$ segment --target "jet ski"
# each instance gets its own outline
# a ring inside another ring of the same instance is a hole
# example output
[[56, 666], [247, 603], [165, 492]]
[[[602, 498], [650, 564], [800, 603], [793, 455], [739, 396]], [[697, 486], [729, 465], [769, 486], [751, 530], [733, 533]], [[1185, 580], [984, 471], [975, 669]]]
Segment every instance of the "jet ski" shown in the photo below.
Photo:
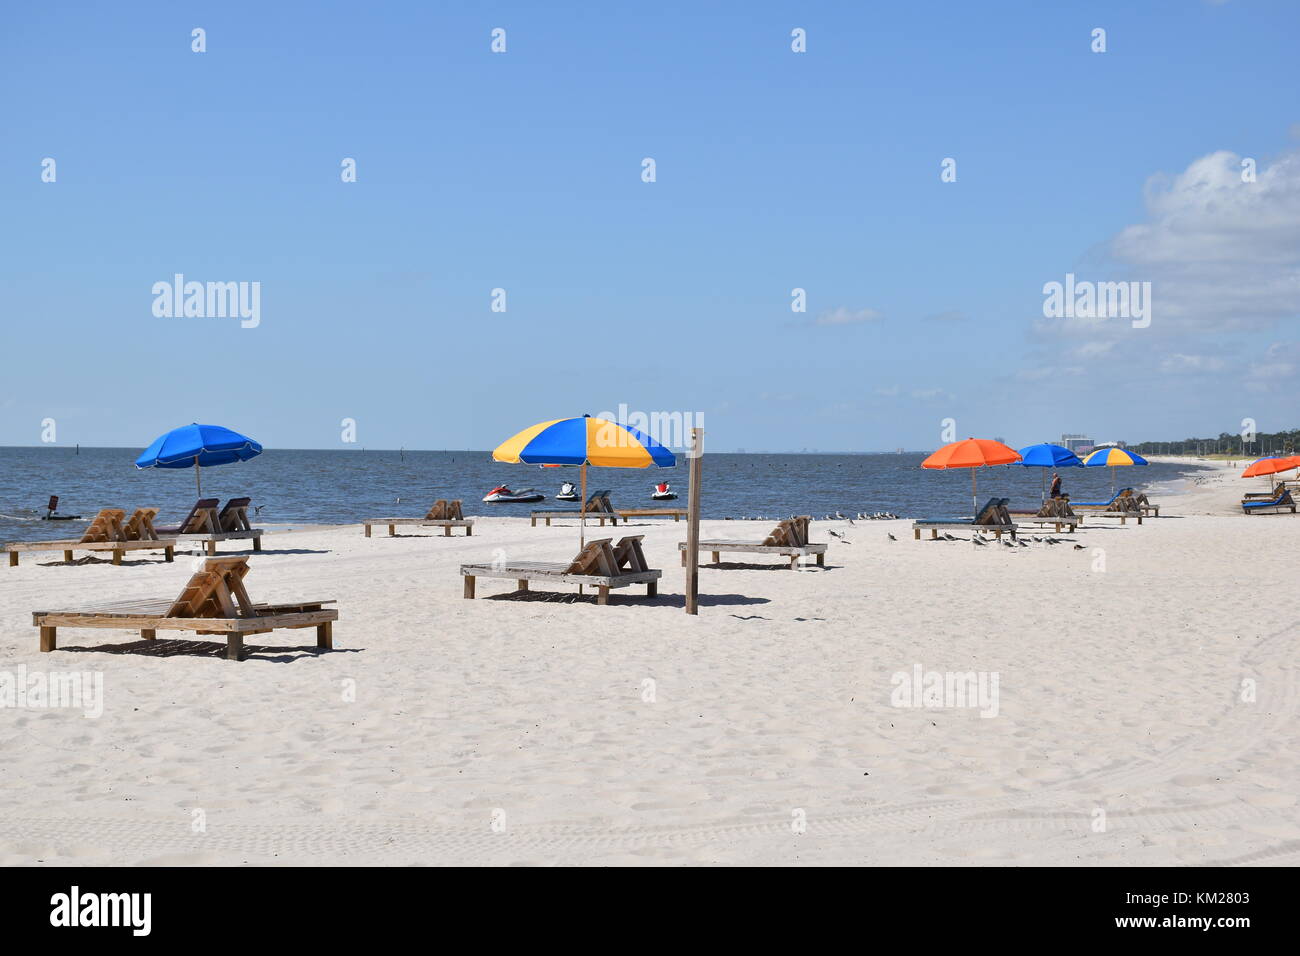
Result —
[[571, 482], [563, 482], [563, 484], [560, 492], [555, 496], [557, 500], [576, 502], [582, 499], [575, 485]]
[[678, 498], [677, 493], [671, 490], [668, 482], [662, 482], [656, 485], [651, 497], [655, 500], [674, 500]]
[[533, 489], [522, 489], [514, 491], [505, 486], [498, 486], [482, 498], [483, 502], [535, 502], [544, 500], [545, 496]]

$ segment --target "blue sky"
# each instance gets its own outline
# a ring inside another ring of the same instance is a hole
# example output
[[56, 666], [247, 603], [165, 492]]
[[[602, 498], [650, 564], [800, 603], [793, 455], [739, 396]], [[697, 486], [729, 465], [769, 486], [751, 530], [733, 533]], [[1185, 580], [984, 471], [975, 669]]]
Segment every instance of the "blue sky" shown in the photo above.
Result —
[[[965, 434], [1029, 443], [1073, 432], [1134, 441], [1233, 430], [1248, 416], [1264, 430], [1293, 427], [1300, 374], [1300, 126], [1299, 5], [1290, 2], [1171, 0], [1147, 3], [819, 4], [66, 4], [7, 8], [0, 40], [0, 292], [3, 305], [0, 444], [39, 444], [42, 419], [56, 420], [59, 444], [144, 446], [164, 429], [195, 420], [228, 424], [274, 447], [340, 447], [341, 419], [356, 419], [358, 443], [371, 447], [488, 448], [535, 420], [618, 408], [702, 414], [710, 448], [864, 450], [935, 448], [944, 418]], [[1151, 327], [1045, 319], [1042, 286], [1072, 273], [1102, 280], [1153, 282]], [[261, 282], [261, 324], [243, 329], [236, 318], [157, 318], [151, 287], [178, 272], [189, 280]], [[1257, 161], [1258, 182], [1239, 182], [1240, 157]], [[807, 289], [807, 313], [791, 312], [791, 289]], [[357, 183], [340, 181], [342, 158], [357, 160]], [[506, 289], [507, 312], [490, 312], [492, 289]], [[807, 53], [791, 52], [793, 28], [807, 30]], [[495, 27], [506, 29], [507, 53], [489, 51]], [[940, 162], [956, 159], [957, 181], [940, 182]], [[207, 52], [191, 52], [192, 28], [206, 30]], [[1093, 28], [1106, 29], [1106, 53], [1091, 52]], [[642, 158], [655, 159], [657, 182], [641, 181]], [[41, 182], [43, 158], [56, 160], [56, 182]]]

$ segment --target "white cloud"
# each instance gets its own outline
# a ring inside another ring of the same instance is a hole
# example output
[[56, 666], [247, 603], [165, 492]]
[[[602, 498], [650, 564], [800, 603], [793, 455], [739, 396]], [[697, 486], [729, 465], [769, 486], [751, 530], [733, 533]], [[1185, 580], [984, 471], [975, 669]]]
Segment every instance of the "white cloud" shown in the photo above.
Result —
[[1168, 373], [1193, 372], [1216, 372], [1222, 370], [1225, 365], [1224, 360], [1211, 356], [1193, 355], [1181, 353], [1173, 353], [1162, 360], [1160, 365], [1161, 371]]
[[839, 326], [872, 322], [883, 320], [883, 314], [873, 309], [868, 308], [855, 311], [842, 307], [822, 314], [812, 323], [817, 326]]
[[1175, 177], [1155, 176], [1145, 186], [1148, 221], [1125, 228], [1108, 245], [1114, 260], [1128, 268], [1131, 279], [1153, 282], [1152, 327], [1167, 331], [1220, 330], [1268, 327], [1280, 320], [1300, 316], [1300, 151], [1284, 154], [1269, 165], [1258, 161], [1255, 182], [1242, 182], [1242, 158], [1233, 152], [1219, 151], [1196, 160]]

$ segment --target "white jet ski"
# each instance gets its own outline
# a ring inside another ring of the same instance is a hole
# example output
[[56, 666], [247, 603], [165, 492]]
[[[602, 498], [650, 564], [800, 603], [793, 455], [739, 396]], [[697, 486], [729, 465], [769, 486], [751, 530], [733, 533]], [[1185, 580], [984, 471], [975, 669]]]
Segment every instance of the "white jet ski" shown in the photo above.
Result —
[[555, 496], [557, 500], [576, 502], [582, 499], [575, 485], [571, 482], [566, 481], [563, 484], [560, 492]]
[[482, 498], [483, 502], [535, 502], [544, 500], [545, 496], [533, 489], [521, 489], [514, 491], [505, 486], [498, 486]]
[[677, 493], [671, 490], [668, 482], [662, 482], [656, 485], [651, 497], [655, 500], [674, 500], [678, 498]]

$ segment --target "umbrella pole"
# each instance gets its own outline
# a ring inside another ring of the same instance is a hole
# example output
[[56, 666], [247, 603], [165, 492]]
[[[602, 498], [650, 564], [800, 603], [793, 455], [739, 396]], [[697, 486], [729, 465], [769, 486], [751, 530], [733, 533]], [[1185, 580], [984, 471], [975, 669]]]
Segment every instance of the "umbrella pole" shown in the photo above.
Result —
[[[586, 463], [585, 459], [580, 468], [581, 497], [580, 512], [580, 554], [585, 548], [585, 525], [586, 503]], [[579, 588], [579, 595], [583, 594], [583, 587], [580, 583]]]
[[1041, 495], [1042, 501], [1045, 505], [1046, 497], [1046, 469], [1045, 467], [1041, 469], [1042, 483]]
[[974, 516], [978, 518], [978, 508], [976, 486], [976, 470], [973, 466], [971, 470], [972, 480], [972, 507], [974, 512]]
[[202, 498], [199, 460], [199, 456], [195, 455], [195, 462], [196, 490], [198, 498]]

